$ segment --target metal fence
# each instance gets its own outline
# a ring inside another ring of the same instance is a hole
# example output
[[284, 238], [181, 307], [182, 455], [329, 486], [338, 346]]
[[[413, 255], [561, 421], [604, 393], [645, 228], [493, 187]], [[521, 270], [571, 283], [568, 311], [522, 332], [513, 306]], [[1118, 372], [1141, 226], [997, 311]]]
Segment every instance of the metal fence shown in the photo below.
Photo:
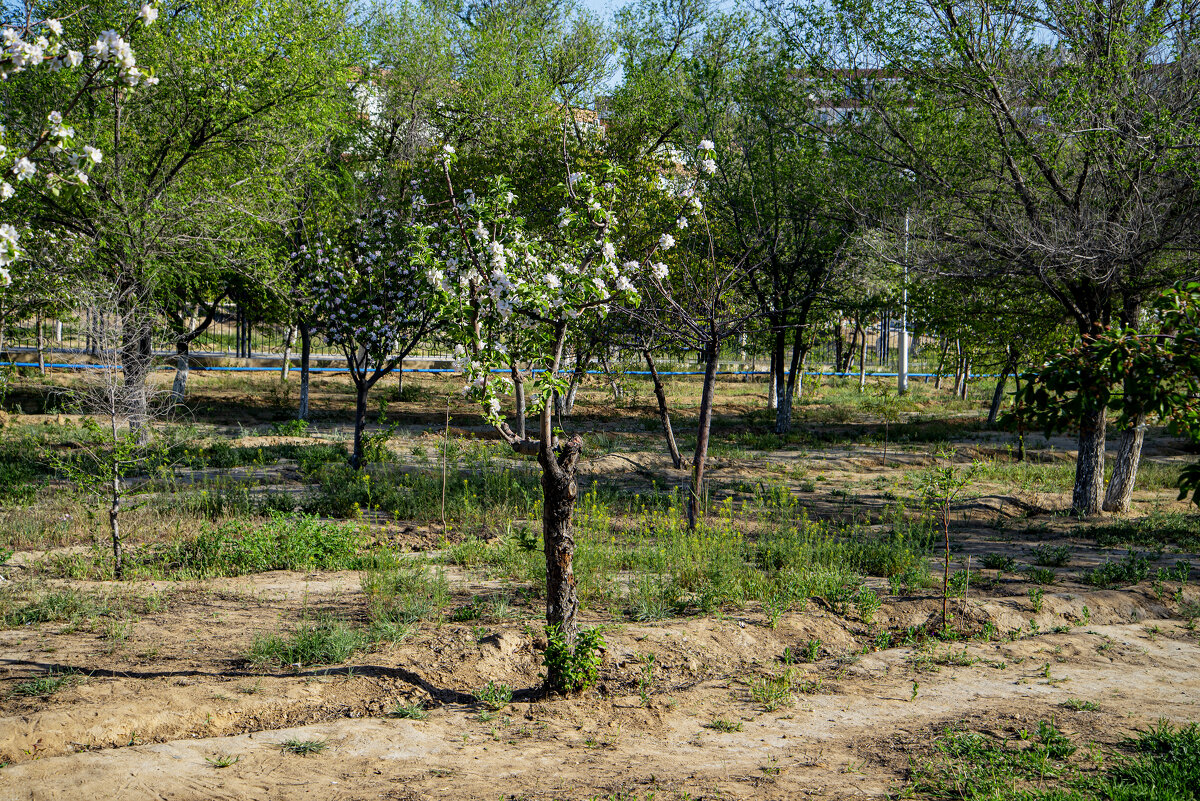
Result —
[[[294, 365], [299, 360], [300, 338], [297, 329], [283, 324], [255, 320], [235, 304], [220, 306], [208, 328], [190, 343], [190, 354], [195, 358], [250, 360], [281, 365], [285, 352]], [[15, 362], [44, 361], [89, 362], [98, 357], [88, 336], [85, 312], [57, 319], [30, 319], [0, 323], [0, 361]], [[865, 328], [867, 372], [893, 372], [898, 369], [899, 327], [896, 316], [885, 313], [880, 322]], [[727, 344], [721, 355], [722, 369], [743, 372], [769, 372], [770, 354], [748, 338]], [[910, 369], [913, 373], [934, 371], [939, 359], [939, 340], [926, 337], [913, 337], [910, 346]], [[808, 356], [808, 370], [819, 371], [833, 367], [838, 350], [833, 337], [815, 342]], [[313, 363], [328, 367], [340, 366], [344, 358], [336, 346], [329, 345], [320, 335], [311, 337]], [[663, 355], [661, 371], [691, 372], [702, 369], [702, 355], [698, 353]], [[408, 362], [449, 361], [449, 347], [433, 339], [412, 350]], [[617, 354], [610, 364], [616, 372], [639, 373], [645, 368], [637, 354]], [[165, 360], [176, 354], [175, 342], [161, 325], [155, 350]], [[857, 352], [852, 359], [853, 371], [858, 372]], [[953, 373], [953, 364], [947, 364], [946, 369]], [[851, 345], [847, 336], [844, 347]]]

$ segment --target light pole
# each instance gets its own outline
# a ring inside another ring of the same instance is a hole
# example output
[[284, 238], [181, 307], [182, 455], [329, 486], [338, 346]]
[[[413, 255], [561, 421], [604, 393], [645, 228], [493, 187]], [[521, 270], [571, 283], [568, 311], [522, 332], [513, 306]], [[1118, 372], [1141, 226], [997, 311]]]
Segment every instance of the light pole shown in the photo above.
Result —
[[908, 370], [909, 342], [907, 328], [907, 284], [909, 245], [909, 227], [910, 219], [909, 212], [906, 210], [905, 225], [904, 256], [902, 290], [901, 326], [898, 344], [899, 349], [898, 364], [898, 394], [903, 395], [908, 391]]

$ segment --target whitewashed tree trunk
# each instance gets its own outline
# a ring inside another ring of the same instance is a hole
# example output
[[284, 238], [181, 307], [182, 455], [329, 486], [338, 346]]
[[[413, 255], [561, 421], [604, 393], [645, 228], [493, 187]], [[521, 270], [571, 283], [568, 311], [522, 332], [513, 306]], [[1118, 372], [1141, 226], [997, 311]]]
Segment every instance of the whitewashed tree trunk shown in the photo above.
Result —
[[1129, 511], [1139, 465], [1146, 424], [1144, 415], [1138, 415], [1131, 426], [1122, 433], [1112, 475], [1107, 488], [1102, 507], [1105, 512], [1122, 513]]

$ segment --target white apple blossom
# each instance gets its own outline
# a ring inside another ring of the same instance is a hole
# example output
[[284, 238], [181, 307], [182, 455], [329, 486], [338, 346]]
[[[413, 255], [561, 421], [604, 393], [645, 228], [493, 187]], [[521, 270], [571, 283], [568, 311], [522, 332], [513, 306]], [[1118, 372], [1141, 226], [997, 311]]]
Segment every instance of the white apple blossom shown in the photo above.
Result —
[[138, 18], [142, 20], [145, 26], [150, 26], [157, 19], [159, 12], [156, 6], [149, 4], [143, 4], [138, 13]]
[[663, 233], [658, 240], [658, 248], [662, 250], [668, 250], [675, 246], [676, 241], [672, 235], [668, 233]]
[[84, 155], [95, 164], [99, 164], [102, 162], [103, 154], [99, 149], [89, 145], [85, 145], [83, 149]]
[[715, 174], [717, 166], [713, 159], [702, 159], [699, 164], [701, 170], [710, 175]]
[[36, 166], [31, 160], [26, 157], [21, 157], [12, 168], [12, 172], [16, 177], [18, 181], [24, 181], [33, 177], [37, 170]]
[[63, 33], [63, 27], [61, 22], [57, 19], [48, 19], [43, 24], [56, 36], [61, 36]]
[[713, 141], [706, 139], [702, 139], [699, 144], [699, 149], [703, 151], [713, 151], [715, 147]]
[[680, 216], [677, 221], [677, 227], [681, 230], [685, 229], [689, 226], [689, 222], [686, 216]]
[[602, 247], [602, 252], [605, 260], [608, 261], [615, 259], [616, 255], [615, 248], [611, 242], [605, 241]]
[[662, 262], [655, 262], [651, 264], [651, 270], [656, 279], [660, 281], [664, 280], [668, 277], [669, 273], [667, 265]]
[[14, 196], [15, 192], [14, 188], [8, 182], [0, 182], [0, 201], [7, 200]]

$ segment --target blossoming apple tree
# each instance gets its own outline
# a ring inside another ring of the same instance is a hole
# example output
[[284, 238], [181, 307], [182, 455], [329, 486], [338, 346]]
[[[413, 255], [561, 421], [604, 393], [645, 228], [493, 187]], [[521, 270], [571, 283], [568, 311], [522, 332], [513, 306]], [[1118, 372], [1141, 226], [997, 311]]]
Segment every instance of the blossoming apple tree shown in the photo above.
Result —
[[[50, 72], [77, 71], [76, 90], [63, 108], [51, 111], [32, 137], [18, 140], [12, 131], [0, 124], [0, 205], [22, 192], [44, 192], [56, 196], [65, 191], [84, 189], [89, 185], [88, 169], [102, 161], [103, 155], [99, 149], [78, 141], [75, 130], [68, 122], [71, 114], [84, 99], [110, 80], [118, 87], [133, 87], [142, 82], [152, 85], [158, 81], [151, 71], [140, 67], [127, 38], [135, 25], [150, 26], [158, 16], [157, 4], [146, 3], [122, 31], [104, 30], [87, 49], [87, 58], [82, 50], [73, 49], [64, 37], [64, 25], [60, 19], [35, 20], [28, 5], [23, 23], [0, 26], [0, 80], [6, 81], [21, 73], [42, 68]], [[0, 286], [11, 284], [10, 268], [23, 254], [18, 227], [0, 217]]]
[[[559, 373], [570, 327], [592, 315], [604, 315], [615, 305], [636, 305], [640, 300], [634, 279], [649, 268], [654, 253], [674, 244], [668, 234], [631, 257], [625, 250], [633, 246], [620, 229], [617, 214], [624, 175], [618, 167], [606, 165], [599, 176], [568, 172], [561, 186], [562, 202], [554, 221], [539, 225], [521, 216], [521, 203], [508, 180], [496, 176], [474, 191], [458, 191], [454, 181], [456, 153], [447, 145], [442, 154], [446, 199], [427, 208], [431, 247], [426, 278], [441, 296], [443, 334], [455, 340], [458, 365], [466, 379], [465, 394], [480, 404], [486, 417], [517, 453], [535, 455], [542, 469], [544, 551], [547, 570], [547, 624], [569, 651], [575, 649], [578, 601], [572, 563], [575, 546], [572, 519], [577, 494], [576, 473], [583, 446], [582, 437], [554, 431], [552, 395], [566, 386]], [[539, 415], [536, 437], [520, 438], [504, 420], [500, 398], [511, 386], [510, 367], [515, 358], [532, 365], [528, 410]], [[548, 660], [547, 687], [571, 690], [569, 683]]]
[[[328, 342], [343, 351], [356, 389], [354, 448], [350, 464], [356, 469], [362, 467], [368, 393], [378, 380], [394, 370], [428, 332], [436, 316], [440, 294], [425, 280], [424, 271], [429, 259], [426, 225], [414, 224], [412, 209], [401, 211], [391, 207], [386, 197], [378, 196], [372, 211], [355, 219], [333, 237], [326, 234], [292, 255], [307, 275], [307, 285], [319, 325]], [[414, 204], [424, 205], [419, 197]]]

